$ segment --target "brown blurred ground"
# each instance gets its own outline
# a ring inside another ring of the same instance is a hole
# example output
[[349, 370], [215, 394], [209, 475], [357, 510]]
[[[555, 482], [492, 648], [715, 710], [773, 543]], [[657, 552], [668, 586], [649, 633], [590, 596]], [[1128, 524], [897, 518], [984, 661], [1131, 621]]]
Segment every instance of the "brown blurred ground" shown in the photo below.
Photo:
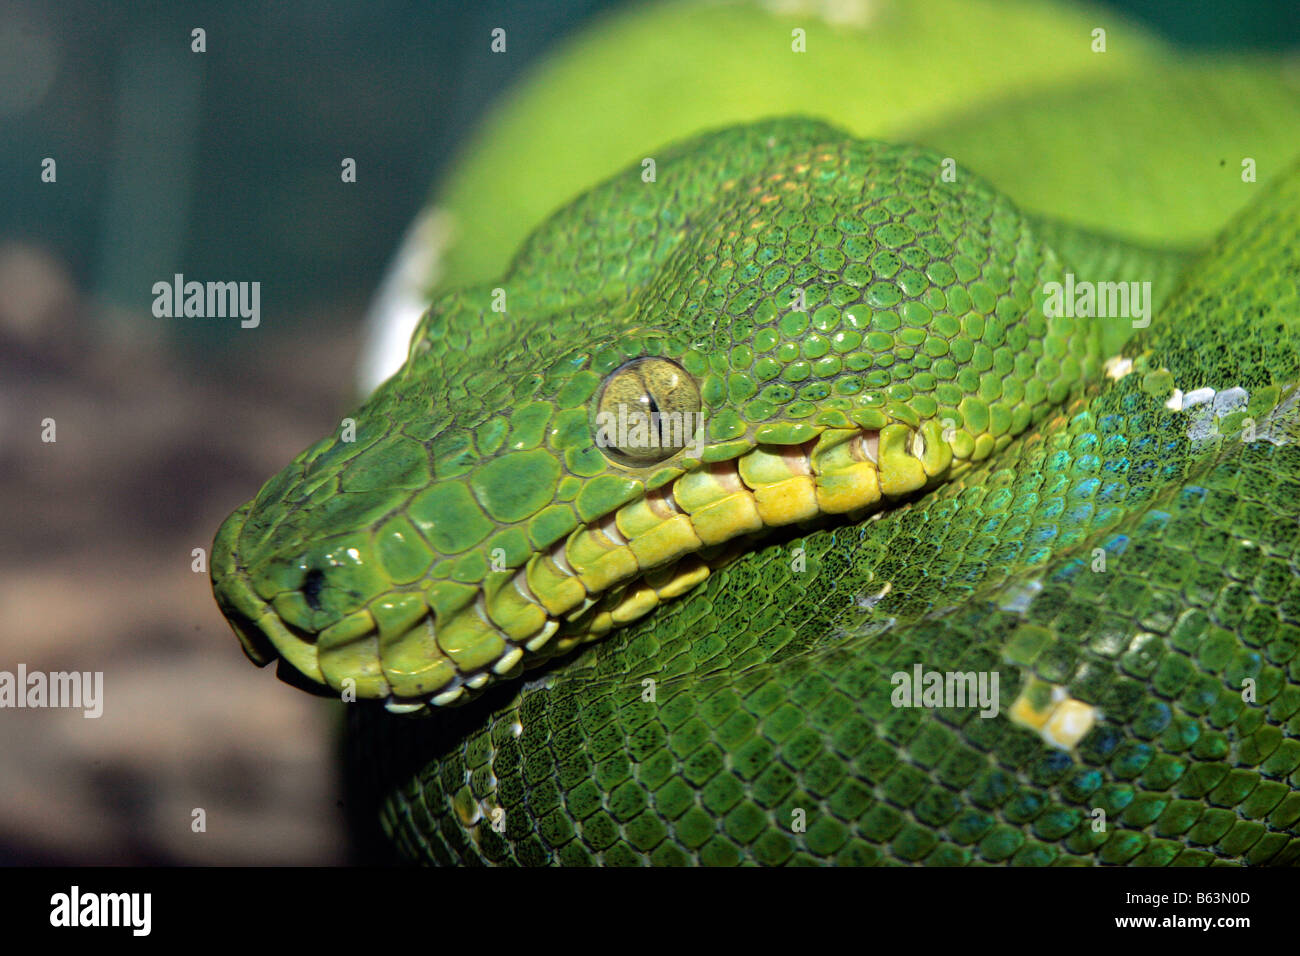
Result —
[[[104, 671], [103, 717], [87, 720], [80, 710], [0, 710], [0, 863], [335, 863], [348, 857], [335, 771], [335, 706], [292, 689], [247, 662], [212, 600], [207, 574], [192, 571], [192, 548], [208, 550], [219, 522], [301, 449], [334, 426], [345, 407], [362, 303], [339, 305], [294, 327], [313, 331], [294, 340], [275, 332], [275, 316], [264, 308], [262, 327], [237, 334], [235, 348], [194, 361], [168, 351], [159, 320], [145, 313], [100, 323], [57, 261], [33, 245], [0, 244], [0, 499], [5, 503], [0, 550], [0, 669]], [[55, 419], [57, 442], [41, 442], [41, 421]], [[195, 807], [206, 813], [206, 833], [190, 830]], [[117, 327], [122, 334], [86, 330]]]

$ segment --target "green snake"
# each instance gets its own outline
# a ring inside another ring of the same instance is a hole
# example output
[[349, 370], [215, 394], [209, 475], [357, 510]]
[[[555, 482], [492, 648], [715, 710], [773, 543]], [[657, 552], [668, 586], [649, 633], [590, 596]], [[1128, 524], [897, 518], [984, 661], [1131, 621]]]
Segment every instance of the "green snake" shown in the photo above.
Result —
[[[1199, 256], [1157, 251], [1024, 212], [987, 182], [928, 148], [860, 139], [819, 121], [788, 118], [717, 129], [658, 152], [652, 181], [640, 161], [585, 193], [534, 230], [501, 279], [440, 292], [415, 332], [406, 364], [332, 434], [308, 448], [220, 527], [213, 549], [213, 591], [250, 658], [350, 701], [354, 772], [374, 775], [385, 833], [406, 857], [424, 862], [559, 863], [1279, 864], [1300, 862], [1300, 168], [1279, 173]], [[1117, 355], [1108, 353], [1101, 321], [1060, 306], [1059, 289], [1147, 281], [1151, 319]], [[974, 699], [996, 678], [991, 709]]]

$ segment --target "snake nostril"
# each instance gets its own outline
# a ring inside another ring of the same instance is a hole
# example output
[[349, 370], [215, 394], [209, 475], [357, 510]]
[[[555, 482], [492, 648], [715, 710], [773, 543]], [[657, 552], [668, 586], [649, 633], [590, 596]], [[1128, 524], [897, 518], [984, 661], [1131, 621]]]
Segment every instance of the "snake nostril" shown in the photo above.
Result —
[[321, 610], [320, 595], [325, 583], [325, 577], [323, 572], [317, 569], [311, 569], [305, 576], [301, 589], [308, 606], [317, 611]]

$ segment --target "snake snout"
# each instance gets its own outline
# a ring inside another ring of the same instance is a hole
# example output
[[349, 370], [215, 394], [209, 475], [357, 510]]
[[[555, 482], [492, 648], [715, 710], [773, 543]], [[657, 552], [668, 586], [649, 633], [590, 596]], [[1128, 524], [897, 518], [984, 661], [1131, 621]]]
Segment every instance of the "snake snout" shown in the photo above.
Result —
[[315, 693], [329, 693], [317, 666], [315, 645], [319, 631], [311, 620], [292, 612], [292, 604], [300, 600], [302, 607], [314, 613], [322, 613], [320, 598], [326, 583], [326, 576], [319, 568], [309, 568], [299, 574], [299, 587], [285, 594], [297, 596], [279, 604], [290, 606], [290, 613], [282, 613], [273, 602], [260, 594], [247, 567], [240, 543], [257, 502], [250, 501], [229, 516], [219, 529], [214, 542], [210, 575], [216, 600], [248, 658], [261, 667], [278, 660], [278, 676], [287, 683]]

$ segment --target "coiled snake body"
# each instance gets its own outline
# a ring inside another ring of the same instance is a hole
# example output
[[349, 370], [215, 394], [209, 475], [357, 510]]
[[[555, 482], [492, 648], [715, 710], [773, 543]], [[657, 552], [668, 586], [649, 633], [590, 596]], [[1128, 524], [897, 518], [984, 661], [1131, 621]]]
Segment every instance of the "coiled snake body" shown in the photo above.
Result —
[[[637, 165], [588, 192], [537, 229], [500, 281], [441, 294], [420, 324], [406, 365], [333, 434], [307, 449], [223, 525], [214, 547], [213, 589], [250, 655], [357, 698], [356, 763], [382, 783], [384, 828], [405, 855], [428, 862], [597, 863], [1287, 863], [1300, 855], [1300, 430], [1300, 169], [1282, 174], [1196, 259], [1165, 256], [1027, 217], [989, 185], [927, 149], [859, 140], [820, 122], [784, 118], [706, 133], [660, 154], [653, 184]], [[1147, 327], [1114, 356], [1081, 298], [1062, 309], [1061, 291], [1146, 282], [1156, 302]], [[637, 414], [652, 413], [686, 431], [637, 434]]]

